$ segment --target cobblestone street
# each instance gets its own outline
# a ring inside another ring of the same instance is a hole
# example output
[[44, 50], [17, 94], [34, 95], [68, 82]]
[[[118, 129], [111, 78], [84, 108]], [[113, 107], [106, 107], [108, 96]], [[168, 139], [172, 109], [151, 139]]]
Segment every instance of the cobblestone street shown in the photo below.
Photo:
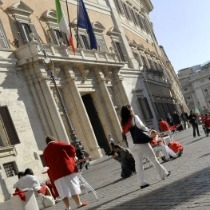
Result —
[[[210, 209], [210, 148], [210, 137], [206, 137], [200, 126], [201, 136], [194, 138], [192, 136], [192, 128], [175, 134], [174, 139], [179, 141], [184, 145], [184, 150], [183, 154], [180, 158], [164, 163], [164, 166], [171, 171], [171, 175], [164, 181], [160, 181], [158, 176], [154, 168], [149, 166], [149, 164], [145, 164], [145, 173], [147, 180], [151, 185], [147, 188], [140, 190], [136, 180], [136, 174], [127, 179], [121, 179], [120, 174], [120, 165], [110, 157], [105, 157], [92, 163], [88, 170], [83, 171], [83, 176], [88, 182], [104, 198], [99, 197], [98, 202], [90, 191], [87, 195], [83, 191], [82, 200], [86, 201], [90, 204], [82, 209], [86, 210], [133, 210], [138, 209], [153, 210], [161, 210], [165, 209], [170, 210], [174, 209], [181, 210], [187, 209], [206, 210]], [[0, 210], [12, 210], [11, 200], [1, 204], [0, 205]], [[61, 202], [46, 210], [64, 210], [64, 204]], [[40, 202], [39, 200], [40, 208], [43, 208]], [[75, 208], [73, 201], [71, 206]]]

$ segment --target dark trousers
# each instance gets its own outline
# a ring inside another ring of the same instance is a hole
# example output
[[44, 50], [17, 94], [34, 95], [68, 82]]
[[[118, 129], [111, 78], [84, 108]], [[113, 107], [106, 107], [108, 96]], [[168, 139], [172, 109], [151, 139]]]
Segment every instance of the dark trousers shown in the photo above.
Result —
[[197, 135], [200, 136], [198, 125], [197, 123], [193, 123], [192, 125], [193, 131], [193, 137], [197, 136], [196, 135], [196, 131], [197, 133]]
[[130, 160], [125, 160], [121, 161], [121, 170], [122, 168], [121, 176], [122, 178], [126, 178], [130, 176], [132, 173], [136, 171], [135, 168], [135, 163], [134, 159], [128, 159]]

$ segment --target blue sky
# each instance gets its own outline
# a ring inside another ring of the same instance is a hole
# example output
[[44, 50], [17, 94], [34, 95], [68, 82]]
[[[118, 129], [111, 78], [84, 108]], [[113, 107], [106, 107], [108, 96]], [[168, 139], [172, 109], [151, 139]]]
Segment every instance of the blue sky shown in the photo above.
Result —
[[176, 72], [181, 69], [199, 64], [202, 64], [210, 60], [210, 0], [151, 0], [154, 7], [153, 11], [150, 14], [150, 18], [153, 23], [154, 31], [159, 44], [163, 46], [169, 59], [171, 62]]

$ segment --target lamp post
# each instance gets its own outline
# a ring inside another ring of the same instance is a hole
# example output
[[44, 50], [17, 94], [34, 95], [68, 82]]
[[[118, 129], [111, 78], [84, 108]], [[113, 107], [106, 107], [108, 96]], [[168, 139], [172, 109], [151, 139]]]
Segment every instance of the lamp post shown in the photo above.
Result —
[[57, 95], [62, 108], [62, 110], [64, 114], [66, 121], [70, 134], [71, 139], [74, 146], [78, 146], [79, 144], [79, 142], [76, 134], [71, 121], [69, 117], [65, 106], [61, 95], [58, 87], [56, 83], [55, 77], [53, 71], [55, 67], [54, 68], [54, 63], [52, 61], [49, 57], [45, 57], [44, 62], [44, 64], [50, 76], [51, 81], [52, 81], [55, 88], [56, 93]]

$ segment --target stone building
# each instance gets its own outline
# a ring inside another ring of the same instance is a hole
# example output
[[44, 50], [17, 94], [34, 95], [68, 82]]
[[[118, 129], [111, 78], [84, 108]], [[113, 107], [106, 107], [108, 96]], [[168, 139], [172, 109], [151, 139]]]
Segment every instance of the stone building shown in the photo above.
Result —
[[[17, 172], [29, 167], [33, 168], [36, 175], [42, 180], [48, 178], [41, 174], [44, 164], [42, 157], [42, 152], [45, 147], [45, 136], [50, 135], [67, 142], [72, 142], [72, 127], [85, 148], [96, 160], [109, 152], [108, 136], [111, 135], [117, 143], [122, 143], [120, 120], [119, 115], [121, 106], [130, 103], [136, 112], [148, 126], [157, 128], [157, 118], [165, 117], [167, 113], [178, 109], [178, 105], [185, 103], [182, 97], [176, 97], [172, 87], [178, 88], [178, 81], [174, 80], [169, 81], [170, 74], [175, 77], [172, 67], [168, 67], [167, 62], [169, 62], [156, 40], [149, 17], [153, 7], [149, 0], [138, 1], [134, 0], [127, 1], [109, 0], [89, 0], [85, 3], [97, 41], [98, 50], [91, 50], [87, 32], [81, 28], [77, 29], [77, 0], [68, 0], [72, 31], [77, 47], [75, 55], [69, 46], [65, 35], [59, 31], [56, 18], [54, 0], [34, 1], [1, 0], [0, 19], [0, 161], [0, 202], [8, 199], [13, 191], [12, 187], [17, 178]], [[65, 1], [61, 0], [61, 5], [67, 18]]]
[[182, 91], [189, 109], [190, 109], [197, 113], [201, 114], [205, 114], [210, 112], [210, 62], [206, 62], [206, 63], [179, 70], [178, 75], [180, 82], [182, 86]]

